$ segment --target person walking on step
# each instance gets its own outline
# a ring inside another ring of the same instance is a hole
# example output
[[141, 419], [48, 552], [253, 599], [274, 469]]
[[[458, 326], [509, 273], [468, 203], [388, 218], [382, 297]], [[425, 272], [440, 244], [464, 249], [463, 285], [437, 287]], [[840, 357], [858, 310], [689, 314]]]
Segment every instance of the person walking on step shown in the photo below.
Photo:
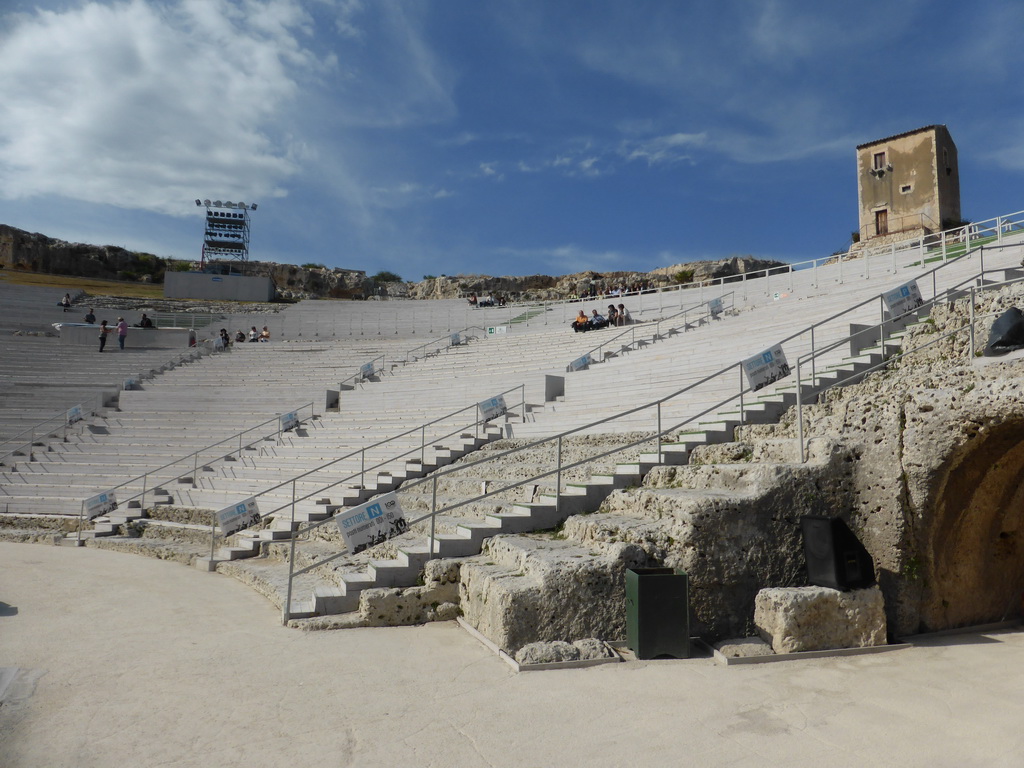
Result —
[[107, 338], [112, 329], [108, 325], [107, 321], [103, 320], [100, 325], [99, 332], [99, 351], [101, 354], [104, 350]]
[[91, 325], [96, 323], [96, 319], [92, 308], [90, 308], [84, 318], [84, 322]]
[[128, 330], [128, 325], [122, 316], [118, 318], [117, 329], [118, 341], [120, 350], [124, 351], [125, 345], [125, 341]]
[[64, 312], [68, 312], [71, 307], [71, 298], [69, 293], [66, 293], [61, 302], [62, 307]]

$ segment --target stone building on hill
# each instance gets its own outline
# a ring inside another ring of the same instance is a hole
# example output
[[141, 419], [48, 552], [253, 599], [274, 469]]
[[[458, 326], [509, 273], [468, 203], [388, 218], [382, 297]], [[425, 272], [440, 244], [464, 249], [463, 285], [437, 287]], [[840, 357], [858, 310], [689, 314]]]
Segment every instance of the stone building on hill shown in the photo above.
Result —
[[945, 125], [934, 125], [862, 144], [857, 147], [857, 160], [860, 242], [893, 236], [903, 239], [910, 235], [936, 232], [959, 224], [961, 219], [959, 177], [956, 145]]

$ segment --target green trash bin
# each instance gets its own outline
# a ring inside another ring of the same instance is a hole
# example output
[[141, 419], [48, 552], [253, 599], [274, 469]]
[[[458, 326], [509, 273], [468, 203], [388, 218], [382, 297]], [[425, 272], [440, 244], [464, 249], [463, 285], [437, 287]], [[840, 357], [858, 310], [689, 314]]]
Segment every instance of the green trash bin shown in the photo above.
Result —
[[653, 568], [627, 569], [625, 575], [627, 635], [627, 645], [635, 654], [638, 659], [651, 659], [661, 656], [668, 656], [681, 659], [690, 657], [689, 629], [688, 576], [683, 572], [665, 567]]

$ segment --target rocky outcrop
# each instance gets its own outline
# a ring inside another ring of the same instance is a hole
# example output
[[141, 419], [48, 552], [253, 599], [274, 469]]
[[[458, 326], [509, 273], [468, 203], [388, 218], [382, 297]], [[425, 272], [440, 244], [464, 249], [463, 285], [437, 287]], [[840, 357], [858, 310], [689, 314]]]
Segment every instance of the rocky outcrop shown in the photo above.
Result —
[[[786, 269], [783, 262], [760, 260], [749, 257], [734, 257], [726, 260], [696, 262], [657, 269], [649, 273], [630, 271], [597, 272], [589, 271], [556, 277], [544, 275], [518, 276], [459, 275], [428, 278], [418, 282], [376, 282], [360, 270], [256, 261], [246, 262], [244, 274], [270, 277], [279, 298], [289, 300], [316, 298], [361, 299], [370, 298], [450, 299], [470, 296], [502, 295], [512, 300], [549, 300], [602, 295], [617, 288], [635, 290], [749, 274], [772, 268]], [[200, 268], [198, 263], [164, 258], [115, 246], [101, 246], [71, 243], [0, 224], [0, 266], [35, 272], [119, 280], [162, 282], [165, 269]], [[239, 263], [230, 261], [223, 266], [237, 272]]]
[[555, 277], [543, 275], [494, 277], [483, 275], [461, 275], [430, 278], [417, 283], [388, 283], [382, 286], [388, 296], [421, 299], [443, 299], [465, 297], [473, 293], [479, 296], [504, 296], [513, 300], [550, 300], [603, 295], [616, 289], [629, 290], [656, 288], [687, 282], [699, 283], [714, 279], [731, 277], [771, 270], [783, 270], [789, 268], [782, 262], [756, 259], [748, 256], [716, 261], [705, 261], [681, 264], [657, 269], [650, 272], [622, 271], [602, 272], [588, 271]]
[[10, 269], [107, 279], [139, 279], [158, 282], [162, 280], [167, 261], [151, 254], [135, 252], [114, 245], [100, 246], [66, 242], [35, 233], [31, 233], [4, 225], [0, 225], [0, 266]]
[[760, 591], [756, 597], [754, 621], [762, 637], [771, 643], [772, 650], [777, 654], [824, 650], [869, 647], [886, 645], [887, 637], [883, 595], [877, 587], [844, 592], [823, 587], [810, 586], [799, 588], [771, 588]]

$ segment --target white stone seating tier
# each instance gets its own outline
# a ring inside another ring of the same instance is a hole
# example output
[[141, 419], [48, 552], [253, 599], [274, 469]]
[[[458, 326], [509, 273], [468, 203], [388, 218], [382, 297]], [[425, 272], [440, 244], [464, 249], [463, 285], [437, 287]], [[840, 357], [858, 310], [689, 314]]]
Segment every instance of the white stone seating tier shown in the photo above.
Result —
[[[619, 413], [624, 407], [644, 403], [766, 348], [784, 336], [862, 298], [880, 293], [913, 277], [921, 268], [888, 273], [879, 268], [855, 281], [848, 263], [846, 282], [838, 283], [836, 268], [820, 267], [814, 276], [792, 275], [793, 292], [777, 301], [755, 301], [752, 290], [740, 312], [577, 373], [564, 373], [567, 362], [619, 332], [619, 328], [574, 335], [566, 325], [580, 304], [555, 305], [548, 314], [563, 313], [563, 323], [509, 325], [507, 332], [447, 350], [407, 366], [386, 369], [379, 378], [342, 391], [338, 413], [322, 413], [323, 391], [380, 353], [398, 359], [410, 346], [408, 338], [355, 338], [263, 344], [238, 344], [231, 352], [162, 374], [139, 391], [122, 393], [121, 410], [95, 426], [42, 454], [25, 471], [6, 475], [0, 484], [1, 503], [14, 510], [76, 511], [82, 498], [107, 488], [106, 482], [121, 481], [310, 400], [321, 417], [298, 434], [243, 450], [240, 461], [212, 464], [175, 490], [177, 503], [219, 508], [310, 468], [522, 383], [529, 406], [525, 421], [518, 414], [509, 428], [516, 437], [546, 436]], [[431, 302], [370, 302], [354, 304], [365, 320], [375, 313], [401, 319], [402, 308], [411, 310], [414, 323], [431, 326], [453, 311], [450, 307], [422, 308]], [[719, 380], [663, 409], [663, 427], [692, 415], [728, 394]], [[873, 304], [818, 331], [817, 346], [847, 334], [850, 321], [874, 323], [880, 315]], [[599, 427], [604, 432], [651, 431], [655, 424], [649, 412]], [[555, 404], [543, 402], [544, 374], [565, 376], [566, 394]], [[332, 481], [358, 470], [350, 460], [323, 474]], [[943, 281], [975, 271], [978, 266], [963, 264], [947, 269]], [[791, 363], [810, 341], [797, 339], [786, 350]], [[316, 308], [320, 314], [332, 306], [343, 315], [349, 303], [321, 303]], [[1019, 262], [1020, 254], [1002, 254], [1008, 266]], [[831, 355], [837, 363], [847, 352], [840, 348]], [[424, 436], [429, 446], [444, 430]], [[635, 317], [650, 314], [630, 305]], [[515, 394], [506, 397], [510, 406], [517, 406]], [[303, 480], [304, 490], [316, 483]]]

